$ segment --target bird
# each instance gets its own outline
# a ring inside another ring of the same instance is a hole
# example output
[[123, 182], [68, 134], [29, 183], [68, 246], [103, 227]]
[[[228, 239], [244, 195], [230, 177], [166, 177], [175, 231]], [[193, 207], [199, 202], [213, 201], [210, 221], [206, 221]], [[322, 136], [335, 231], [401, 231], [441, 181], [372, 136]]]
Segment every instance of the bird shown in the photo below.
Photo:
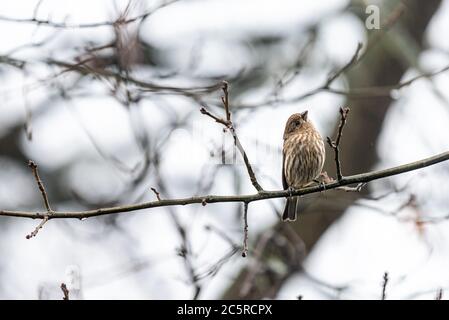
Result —
[[[311, 184], [321, 173], [325, 159], [325, 147], [323, 139], [308, 117], [308, 110], [301, 113], [294, 113], [287, 120], [283, 136], [283, 152], [282, 175], [282, 182], [284, 190], [292, 190], [301, 188]], [[282, 221], [295, 221], [297, 216], [299, 196], [287, 197], [285, 208], [282, 217]]]

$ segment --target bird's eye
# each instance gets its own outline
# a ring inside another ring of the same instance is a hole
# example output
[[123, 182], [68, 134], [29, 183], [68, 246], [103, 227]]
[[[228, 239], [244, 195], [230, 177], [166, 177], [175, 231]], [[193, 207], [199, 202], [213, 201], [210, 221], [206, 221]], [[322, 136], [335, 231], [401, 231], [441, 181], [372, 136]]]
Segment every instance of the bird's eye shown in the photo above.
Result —
[[301, 121], [295, 121], [295, 124], [294, 122], [295, 127], [299, 127], [301, 123], [299, 122]]

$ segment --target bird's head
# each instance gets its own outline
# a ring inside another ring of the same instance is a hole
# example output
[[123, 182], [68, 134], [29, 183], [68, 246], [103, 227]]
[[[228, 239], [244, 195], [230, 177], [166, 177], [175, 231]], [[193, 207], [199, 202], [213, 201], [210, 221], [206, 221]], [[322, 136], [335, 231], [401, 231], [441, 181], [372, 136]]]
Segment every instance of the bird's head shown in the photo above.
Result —
[[309, 126], [310, 124], [308, 120], [308, 111], [306, 110], [305, 112], [292, 114], [287, 121], [285, 128], [284, 135], [284, 139], [286, 139], [289, 135], [306, 130]]

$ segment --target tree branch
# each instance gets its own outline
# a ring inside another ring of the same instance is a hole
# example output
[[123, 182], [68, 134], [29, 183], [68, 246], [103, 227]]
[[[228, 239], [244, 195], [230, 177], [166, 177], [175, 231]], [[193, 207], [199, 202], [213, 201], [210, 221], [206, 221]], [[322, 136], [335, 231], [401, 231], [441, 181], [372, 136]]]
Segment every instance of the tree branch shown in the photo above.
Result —
[[26, 235], [26, 239], [31, 239], [31, 238], [36, 236], [41, 228], [47, 223], [53, 211], [51, 208], [45, 188], [41, 179], [40, 178], [38, 171], [38, 167], [37, 166], [33, 161], [29, 160], [28, 165], [32, 170], [35, 179], [42, 196], [44, 203], [45, 206], [47, 211], [42, 220], [34, 230], [30, 234]]
[[337, 175], [337, 180], [340, 181], [344, 178], [343, 177], [341, 171], [341, 165], [339, 155], [339, 147], [342, 135], [343, 129], [346, 123], [348, 113], [349, 113], [350, 109], [348, 108], [340, 108], [340, 123], [338, 129], [337, 137], [335, 141], [334, 141], [329, 137], [327, 137], [327, 141], [331, 148], [334, 150], [336, 167]]
[[54, 211], [48, 216], [48, 213], [24, 211], [4, 210], [0, 210], [0, 216], [5, 216], [38, 219], [44, 219], [47, 215], [49, 220], [51, 219], [72, 218], [81, 219], [104, 215], [129, 212], [158, 207], [209, 203], [239, 202], [246, 203], [277, 198], [285, 198], [291, 196], [297, 196], [321, 192], [326, 190], [335, 189], [339, 187], [362, 183], [367, 183], [376, 180], [401, 174], [430, 166], [449, 160], [449, 151], [437, 155], [406, 164], [382, 170], [348, 176], [342, 181], [336, 181], [324, 184], [316, 185], [296, 190], [291, 190], [264, 191], [254, 194], [224, 196], [216, 195], [209, 195], [186, 198], [170, 199], [165, 199], [149, 202], [83, 211]]
[[244, 222], [244, 233], [243, 244], [242, 257], [246, 257], [248, 252], [248, 202], [244, 202], [244, 210], [243, 214]]
[[349, 69], [355, 64], [357, 63], [360, 51], [362, 48], [362, 44], [360, 41], [357, 45], [356, 51], [354, 53], [351, 59], [343, 67], [336, 71], [333, 75], [329, 76], [326, 82], [326, 83], [320, 88], [324, 90], [329, 88], [329, 87], [338, 77], [344, 73]]
[[155, 194], [158, 201], [161, 201], [160, 193], [153, 187], [150, 188], [153, 193]]
[[69, 291], [65, 283], [61, 283], [60, 287], [63, 293], [63, 300], [69, 300]]
[[210, 117], [217, 122], [222, 124], [228, 129], [229, 129], [233, 137], [235, 145], [241, 154], [243, 158], [250, 180], [255, 189], [259, 192], [263, 192], [263, 189], [258, 182], [248, 158], [246, 153], [238, 137], [232, 122], [229, 104], [228, 89], [228, 83], [225, 81], [223, 81], [222, 88], [224, 94], [221, 98], [225, 110], [226, 116], [226, 120], [218, 117], [212, 114], [203, 107], [200, 110], [201, 113]]
[[26, 239], [30, 239], [36, 236], [41, 228], [48, 222], [49, 218], [50, 217], [48, 213], [47, 213], [42, 220], [34, 230], [30, 234], [26, 235]]
[[382, 290], [381, 300], [386, 300], [386, 290], [389, 278], [388, 279], [388, 274], [386, 271], [383, 276], [382, 289]]
[[26, 23], [34, 24], [38, 25], [44, 25], [50, 27], [64, 29], [73, 29], [94, 28], [108, 26], [120, 25], [124, 25], [129, 24], [135, 22], [140, 22], [148, 18], [152, 14], [158, 10], [180, 0], [171, 0], [163, 3], [154, 8], [139, 15], [135, 16], [131, 18], [127, 18], [121, 15], [119, 18], [114, 21], [106, 21], [89, 23], [81, 24], [71, 24], [63, 22], [55, 22], [48, 19], [40, 19], [36, 18], [36, 9], [34, 10], [34, 14], [32, 18], [13, 18], [1, 15], [0, 16], [0, 20], [9, 22]]
[[50, 206], [47, 194], [44, 186], [42, 180], [41, 180], [39, 175], [37, 166], [34, 162], [30, 160], [27, 165], [31, 168], [36, 181], [39, 189], [42, 195], [43, 200], [48, 213], [52, 212], [52, 210]]

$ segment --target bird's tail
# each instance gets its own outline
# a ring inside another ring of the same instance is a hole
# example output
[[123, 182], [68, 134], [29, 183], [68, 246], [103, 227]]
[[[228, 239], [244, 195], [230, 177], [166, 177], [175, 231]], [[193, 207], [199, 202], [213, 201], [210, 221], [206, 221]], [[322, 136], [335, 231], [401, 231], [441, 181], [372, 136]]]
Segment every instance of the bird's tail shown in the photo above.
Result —
[[282, 216], [282, 220], [285, 221], [294, 221], [296, 220], [298, 205], [299, 200], [299, 196], [293, 196], [295, 197], [291, 197], [287, 198], [287, 200], [284, 211]]

